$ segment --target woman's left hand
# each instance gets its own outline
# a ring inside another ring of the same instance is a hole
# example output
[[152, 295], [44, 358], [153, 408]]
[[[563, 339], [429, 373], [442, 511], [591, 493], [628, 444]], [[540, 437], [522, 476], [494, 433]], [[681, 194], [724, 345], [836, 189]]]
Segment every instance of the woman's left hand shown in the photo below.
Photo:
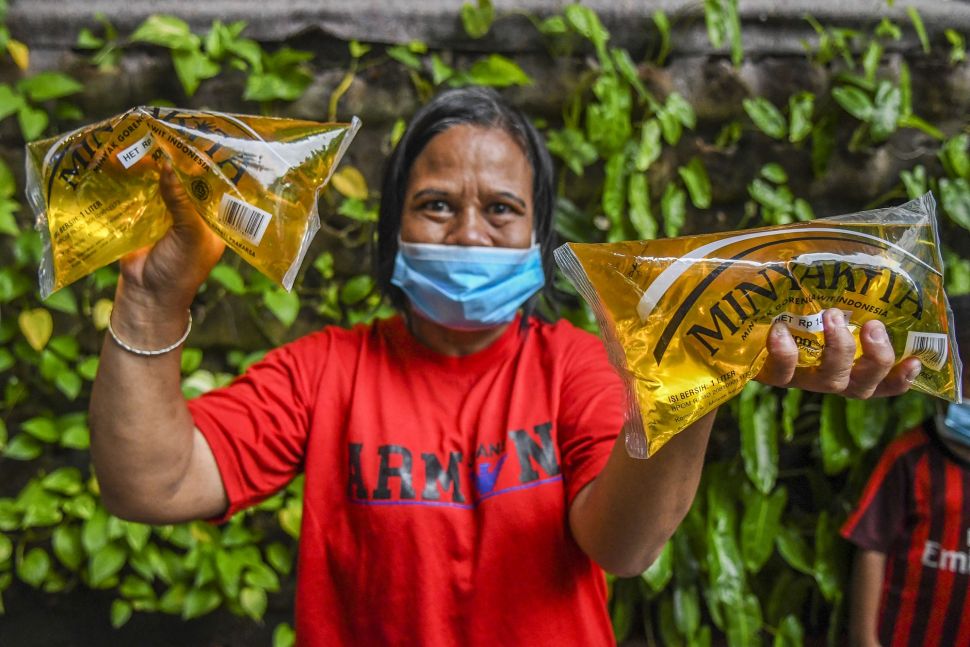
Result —
[[824, 335], [825, 346], [818, 367], [796, 367], [798, 348], [785, 323], [775, 322], [767, 339], [768, 359], [756, 379], [765, 384], [782, 387], [795, 387], [811, 391], [836, 394], [859, 399], [900, 395], [908, 390], [919, 373], [922, 364], [916, 357], [908, 357], [897, 364], [893, 348], [882, 322], [874, 319], [865, 323], [860, 332], [863, 353], [855, 363], [856, 342], [845, 324], [844, 314], [838, 309], [829, 309], [823, 313]]

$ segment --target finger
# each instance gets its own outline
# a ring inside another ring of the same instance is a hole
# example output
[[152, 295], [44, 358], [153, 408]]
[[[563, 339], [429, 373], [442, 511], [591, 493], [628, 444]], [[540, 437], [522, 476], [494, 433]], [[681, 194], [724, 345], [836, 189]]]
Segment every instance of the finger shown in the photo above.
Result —
[[856, 362], [851, 372], [850, 382], [843, 395], [850, 397], [864, 399], [870, 398], [892, 369], [895, 362], [895, 354], [889, 337], [883, 323], [877, 320], [872, 320], [864, 324], [860, 332], [860, 339], [863, 351], [862, 355]]
[[773, 324], [769, 332], [766, 344], [768, 352], [768, 358], [756, 378], [760, 382], [774, 386], [787, 386], [793, 378], [797, 364], [798, 356], [798, 348], [786, 325], [779, 321]]
[[817, 372], [817, 377], [821, 382], [819, 386], [826, 392], [841, 393], [849, 386], [856, 347], [855, 341], [847, 326], [847, 321], [843, 311], [833, 308], [823, 312], [824, 337], [824, 346]]
[[188, 194], [167, 160], [162, 165], [160, 177], [160, 190], [162, 198], [173, 217], [173, 227], [178, 228], [186, 227], [196, 230], [206, 227], [204, 223]]
[[901, 395], [910, 389], [921, 371], [922, 365], [919, 359], [914, 357], [907, 357], [894, 367], [881, 382], [874, 391], [873, 396], [878, 397], [885, 397]]

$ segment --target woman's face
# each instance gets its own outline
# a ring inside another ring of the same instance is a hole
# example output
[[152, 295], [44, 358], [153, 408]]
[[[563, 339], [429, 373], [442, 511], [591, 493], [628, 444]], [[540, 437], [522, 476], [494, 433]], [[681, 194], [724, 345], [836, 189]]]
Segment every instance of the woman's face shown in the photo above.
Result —
[[518, 143], [502, 129], [463, 124], [454, 126], [432, 138], [415, 160], [408, 179], [401, 223], [401, 240], [406, 242], [472, 246], [526, 248], [531, 245], [533, 226], [533, 172], [527, 157]]

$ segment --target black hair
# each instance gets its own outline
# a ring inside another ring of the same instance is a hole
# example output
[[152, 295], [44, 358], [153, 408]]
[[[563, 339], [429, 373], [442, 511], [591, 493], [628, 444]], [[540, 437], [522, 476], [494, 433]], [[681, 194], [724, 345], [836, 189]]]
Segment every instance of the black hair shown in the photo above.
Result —
[[[554, 303], [552, 280], [554, 268], [553, 252], [556, 241], [553, 223], [555, 196], [555, 173], [552, 159], [540, 134], [523, 113], [510, 105], [492, 88], [470, 87], [443, 92], [419, 109], [388, 159], [384, 169], [376, 244], [373, 260], [378, 289], [400, 310], [404, 310], [406, 299], [402, 291], [391, 283], [398, 244], [405, 192], [411, 169], [417, 157], [432, 138], [454, 126], [463, 124], [502, 129], [520, 145], [533, 170], [533, 214], [535, 238], [540, 247], [546, 284], [542, 291], [549, 302]], [[524, 304], [524, 321], [536, 311], [539, 298], [538, 292]]]

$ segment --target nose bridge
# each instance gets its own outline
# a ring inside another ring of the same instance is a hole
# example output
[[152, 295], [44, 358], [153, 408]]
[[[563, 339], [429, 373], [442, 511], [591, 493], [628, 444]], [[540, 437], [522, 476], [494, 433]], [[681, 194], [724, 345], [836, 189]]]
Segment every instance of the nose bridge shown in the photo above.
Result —
[[485, 215], [476, 201], [470, 201], [460, 206], [454, 221], [454, 225], [449, 233], [447, 244], [451, 244], [471, 246], [483, 246], [489, 244], [489, 240]]

